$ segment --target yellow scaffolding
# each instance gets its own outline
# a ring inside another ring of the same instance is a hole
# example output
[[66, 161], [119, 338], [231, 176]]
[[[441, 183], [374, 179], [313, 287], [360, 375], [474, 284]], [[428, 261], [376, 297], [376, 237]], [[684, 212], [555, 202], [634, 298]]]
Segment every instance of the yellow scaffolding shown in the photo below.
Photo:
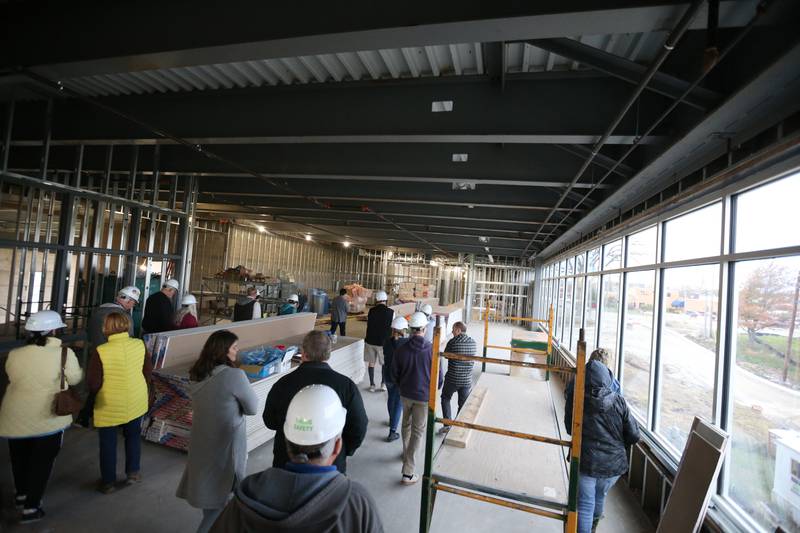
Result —
[[[484, 315], [484, 330], [483, 357], [468, 356], [439, 351], [441, 327], [436, 325], [432, 354], [438, 354], [450, 360], [480, 361], [484, 372], [486, 363], [500, 364], [547, 370], [546, 380], [549, 380], [549, 371], [575, 374], [575, 392], [573, 398], [572, 440], [567, 440], [435, 417], [439, 367], [439, 356], [432, 357], [426, 436], [426, 452], [420, 515], [420, 533], [429, 533], [437, 490], [526, 512], [544, 517], [564, 521], [566, 533], [577, 533], [577, 501], [582, 435], [586, 348], [583, 329], [580, 331], [575, 368], [557, 366], [553, 362], [552, 351], [553, 307], [550, 307], [548, 319], [537, 319], [522, 317], [505, 317], [509, 320], [547, 324], [548, 331], [547, 356], [546, 364], [486, 357], [487, 348], [505, 349], [526, 353], [544, 354], [541, 350], [530, 350], [488, 344], [488, 326], [489, 302], [487, 298], [487, 311]], [[447, 426], [454, 426], [570, 448], [568, 498], [566, 504], [531, 497], [444, 476], [433, 472], [434, 451], [433, 447], [434, 427], [437, 422]]]

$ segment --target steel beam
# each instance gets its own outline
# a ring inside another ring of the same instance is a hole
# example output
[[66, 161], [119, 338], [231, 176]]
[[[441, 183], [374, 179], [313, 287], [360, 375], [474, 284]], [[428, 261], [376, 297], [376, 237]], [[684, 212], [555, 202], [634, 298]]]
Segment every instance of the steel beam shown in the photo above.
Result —
[[[621, 57], [568, 38], [530, 39], [527, 43], [547, 51], [578, 62], [599, 71], [618, 78], [633, 84], [638, 84], [646, 72], [648, 67]], [[688, 82], [665, 73], [657, 72], [647, 85], [647, 89], [674, 99], [679, 97], [689, 85]], [[704, 111], [718, 104], [723, 97], [716, 92], [697, 86], [682, 102]]]
[[[458, 43], [477, 43], [553, 37], [661, 31], [672, 26], [686, 4], [619, 8], [619, 3], [608, 0], [593, 2], [591, 10], [569, 12], [571, 5], [551, 0], [519, 4], [511, 8], [473, 0], [461, 2], [456, 12], [444, 4], [415, 1], [401, 9], [362, 10], [357, 17], [349, 10], [323, 4], [311, 11], [301, 4], [258, 6], [242, 0], [233, 0], [220, 9], [186, 9], [181, 5], [151, 5], [135, 6], [109, 4], [98, 10], [91, 6], [55, 6], [43, 12], [34, 5], [12, 2], [1, 5], [0, 19], [9, 20], [6, 42], [1, 43], [0, 68], [34, 64], [41, 73], [58, 79], [130, 71], [203, 65], [343, 52]], [[89, 52], [74, 41], [72, 27], [95, 27], [97, 42], [112, 43]], [[729, 1], [720, 4], [721, 26], [743, 24], [739, 2]], [[693, 28], [704, 28], [706, 17], [699, 17]], [[224, 16], [230, 23], [220, 28], [220, 16]], [[139, 29], [143, 27], [151, 28], [145, 37]], [[170, 23], [181, 19], [180, 28]], [[584, 3], [572, 9], [585, 9]]]

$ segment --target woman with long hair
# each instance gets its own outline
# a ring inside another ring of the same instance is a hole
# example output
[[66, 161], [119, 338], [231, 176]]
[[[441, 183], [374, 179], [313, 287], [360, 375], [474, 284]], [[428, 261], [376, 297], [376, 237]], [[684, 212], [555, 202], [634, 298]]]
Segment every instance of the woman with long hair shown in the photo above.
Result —
[[5, 364], [5, 368], [9, 381], [0, 409], [0, 437], [8, 439], [15, 489], [15, 504], [22, 512], [21, 523], [35, 522], [43, 517], [42, 498], [56, 458], [62, 446], [64, 430], [72, 423], [71, 415], [59, 416], [53, 412], [54, 399], [61, 389], [62, 358], [64, 358], [63, 370], [66, 384], [73, 386], [82, 381], [83, 373], [73, 351], [63, 346], [55, 332], [66, 326], [57, 312], [47, 310], [34, 313], [24, 325], [28, 335], [26, 345], [10, 351]]
[[182, 296], [180, 309], [176, 312], [174, 322], [176, 329], [185, 329], [198, 327], [198, 322], [196, 306], [197, 301], [194, 295], [188, 293]]
[[258, 400], [243, 370], [237, 368], [238, 337], [226, 329], [213, 333], [207, 340], [198, 359], [189, 371], [193, 413], [188, 459], [177, 493], [178, 497], [186, 499], [189, 504], [196, 508], [202, 509], [203, 517], [198, 529], [198, 533], [205, 533], [210, 529], [224, 508], [237, 484], [246, 476], [247, 447], [245, 415], [256, 415]]

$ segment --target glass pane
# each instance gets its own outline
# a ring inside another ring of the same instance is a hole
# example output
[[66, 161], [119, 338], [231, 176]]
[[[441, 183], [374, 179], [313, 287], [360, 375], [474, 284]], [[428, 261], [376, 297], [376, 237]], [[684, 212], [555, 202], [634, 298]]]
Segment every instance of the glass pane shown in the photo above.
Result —
[[599, 276], [591, 276], [587, 278], [587, 287], [585, 311], [584, 324], [586, 345], [587, 353], [591, 353], [595, 348], [596, 329], [599, 295], [599, 284], [600, 280]]
[[554, 334], [556, 338], [561, 339], [561, 328], [563, 320], [563, 308], [565, 288], [565, 279], [559, 280], [556, 307], [556, 315], [555, 319], [556, 321], [555, 332]]
[[666, 223], [665, 234], [665, 261], [676, 261], [686, 259], [719, 255], [721, 242], [721, 203], [717, 203], [671, 220]]
[[560, 261], [559, 264], [559, 276], [564, 276], [565, 274], [565, 266], [566, 262], [564, 261]]
[[713, 417], [712, 405], [716, 356], [716, 334], [719, 266], [714, 265], [667, 269], [664, 276], [663, 321], [661, 340], [661, 388], [660, 423], [657, 429], [678, 452], [682, 451], [694, 416], [699, 415], [710, 421]]
[[574, 302], [574, 307], [570, 348], [570, 352], [575, 353], [576, 346], [582, 319], [585, 277], [578, 277], [575, 279]]
[[585, 272], [585, 254], [582, 253], [576, 256], [575, 261], [575, 273], [580, 274]]
[[800, 212], [797, 208], [797, 200], [800, 196], [800, 173], [798, 173], [738, 195], [736, 201], [736, 236], [735, 251], [741, 252], [800, 245], [800, 234], [797, 230], [800, 225]]
[[600, 248], [598, 247], [588, 252], [588, 272], [596, 272], [600, 270]]
[[574, 258], [569, 258], [567, 261], [567, 266], [566, 275], [572, 275], [574, 271]]
[[575, 279], [571, 278], [566, 281], [566, 295], [564, 319], [562, 338], [562, 343], [569, 347], [570, 341], [571, 328], [572, 320], [573, 285]]
[[623, 338], [623, 386], [626, 398], [632, 409], [640, 415], [643, 420], [648, 421], [649, 397], [649, 388], [654, 306], [655, 298], [654, 289], [655, 271], [629, 272], [626, 277], [626, 308]]
[[657, 259], [656, 252], [657, 254], [657, 228], [654, 226], [650, 228], [628, 236], [627, 257], [627, 266], [629, 267], [653, 264]]
[[606, 270], [621, 268], [622, 264], [621, 262], [622, 256], [622, 239], [604, 245], [603, 250], [603, 269]]
[[608, 366], [616, 373], [616, 357], [620, 294], [620, 282], [621, 274], [612, 274], [603, 276], [603, 282], [602, 286], [603, 290], [602, 305], [600, 317], [600, 327], [598, 347], [604, 348], [608, 350], [610, 355]]
[[800, 282], [800, 255], [789, 258], [743, 262], [736, 265], [735, 278], [737, 301], [733, 307], [736, 341], [732, 343], [735, 363], [732, 379], [732, 422], [728, 495], [752, 517], [772, 532], [779, 524], [785, 531], [797, 531], [800, 525], [797, 521], [800, 489], [800, 451], [798, 447], [800, 436], [800, 315], [798, 297]]

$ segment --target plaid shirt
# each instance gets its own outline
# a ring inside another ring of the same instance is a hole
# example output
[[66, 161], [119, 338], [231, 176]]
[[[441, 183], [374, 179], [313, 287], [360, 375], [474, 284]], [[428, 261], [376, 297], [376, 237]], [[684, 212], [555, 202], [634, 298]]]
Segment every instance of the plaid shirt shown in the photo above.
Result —
[[[445, 377], [445, 382], [457, 387], [472, 386], [472, 381], [473, 361], [451, 360], [448, 360], [448, 368]], [[451, 353], [470, 356], [476, 356], [476, 344], [474, 340], [464, 333], [462, 333], [448, 341], [445, 351]]]

